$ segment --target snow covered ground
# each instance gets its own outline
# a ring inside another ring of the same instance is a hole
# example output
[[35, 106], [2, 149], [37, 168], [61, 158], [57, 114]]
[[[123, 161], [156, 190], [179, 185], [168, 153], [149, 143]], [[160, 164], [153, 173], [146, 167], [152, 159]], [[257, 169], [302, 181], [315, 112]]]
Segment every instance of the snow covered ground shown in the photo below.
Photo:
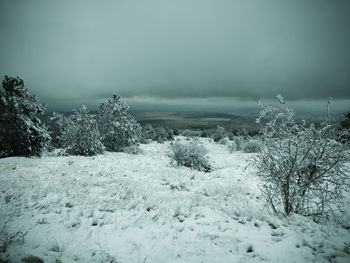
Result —
[[[38, 257], [47, 262], [211, 262], [350, 262], [350, 230], [335, 224], [316, 224], [311, 219], [293, 215], [287, 218], [275, 216], [266, 206], [259, 193], [258, 182], [249, 163], [250, 154], [239, 152], [229, 153], [227, 147], [201, 139], [207, 148], [213, 169], [210, 174], [172, 165], [168, 153], [169, 143], [160, 144], [156, 143], [141, 145], [142, 153], [137, 155], [122, 153], [109, 153], [93, 157], [70, 156], [66, 157], [8, 158], [0, 159], [0, 262], [19, 262], [30, 255]], [[350, 226], [347, 216], [344, 223]], [[346, 207], [348, 216], [350, 208]]]

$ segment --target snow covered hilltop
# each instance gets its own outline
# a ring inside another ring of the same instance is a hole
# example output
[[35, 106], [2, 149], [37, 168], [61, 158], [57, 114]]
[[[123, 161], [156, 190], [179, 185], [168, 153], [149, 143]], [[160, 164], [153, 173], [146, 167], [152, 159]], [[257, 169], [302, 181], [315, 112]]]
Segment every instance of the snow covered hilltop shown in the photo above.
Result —
[[30, 255], [47, 262], [234, 262], [348, 262], [350, 250], [350, 209], [347, 205], [342, 225], [329, 222], [325, 224], [313, 222], [312, 218], [294, 215], [288, 217], [276, 216], [266, 204], [258, 187], [259, 183], [248, 160], [255, 155], [236, 151], [231, 154], [226, 145], [215, 143], [209, 138], [201, 138], [200, 142], [207, 148], [213, 172], [207, 173], [175, 165], [169, 157], [169, 142], [141, 144], [139, 155], [107, 152], [93, 157], [71, 156], [45, 156], [38, 158], [13, 157], [0, 159], [0, 200], [1, 262], [19, 262]]

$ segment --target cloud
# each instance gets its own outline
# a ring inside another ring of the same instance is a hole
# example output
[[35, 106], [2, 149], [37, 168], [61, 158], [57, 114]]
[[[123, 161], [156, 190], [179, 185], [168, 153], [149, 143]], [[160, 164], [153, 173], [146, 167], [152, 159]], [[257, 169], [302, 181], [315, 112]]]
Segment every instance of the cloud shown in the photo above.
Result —
[[249, 99], [254, 102], [257, 98], [273, 98], [279, 93], [292, 100], [322, 100], [330, 96], [337, 98], [350, 99], [350, 37], [348, 30], [350, 23], [350, 1], [295, 1], [287, 2], [274, 0], [266, 1], [213, 1], [205, 0], [183, 1], [152, 1], [54, 1], [2, 1], [0, 5], [0, 74], [18, 75], [24, 79], [27, 86], [50, 104], [57, 105], [71, 105], [79, 102], [99, 100], [116, 91], [126, 98], [141, 97], [158, 97], [168, 99], [225, 97]]

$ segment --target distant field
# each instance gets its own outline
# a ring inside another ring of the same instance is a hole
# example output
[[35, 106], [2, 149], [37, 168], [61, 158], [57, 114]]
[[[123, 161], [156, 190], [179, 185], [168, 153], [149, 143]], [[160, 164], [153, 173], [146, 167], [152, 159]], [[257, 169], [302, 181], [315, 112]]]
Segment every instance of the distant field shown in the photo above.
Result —
[[229, 121], [232, 119], [228, 118], [216, 118], [213, 117], [209, 118], [203, 118], [200, 120], [207, 121]]
[[248, 130], [256, 130], [259, 128], [255, 121], [255, 117], [246, 117], [229, 114], [221, 113], [192, 112], [147, 112], [135, 111], [131, 114], [143, 125], [149, 123], [155, 126], [163, 126], [171, 128], [188, 129], [209, 129], [214, 128], [218, 125], [223, 126], [228, 129], [240, 129], [244, 128]]

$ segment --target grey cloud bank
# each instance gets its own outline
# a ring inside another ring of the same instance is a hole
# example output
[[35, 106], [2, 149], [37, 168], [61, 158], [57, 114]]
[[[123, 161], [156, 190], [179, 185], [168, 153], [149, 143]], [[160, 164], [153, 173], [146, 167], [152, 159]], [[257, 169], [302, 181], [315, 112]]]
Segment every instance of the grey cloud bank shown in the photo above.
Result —
[[315, 100], [321, 107], [329, 95], [341, 102], [342, 109], [350, 100], [350, 33], [350, 1], [330, 1], [324, 0], [312, 1], [206, 1], [29, 1], [15, 1], [0, 2], [0, 74], [18, 75], [24, 79], [27, 86], [54, 109], [70, 109], [82, 103], [93, 104], [117, 91], [140, 109], [164, 104], [172, 107], [186, 105], [194, 99], [205, 108], [211, 97], [219, 104], [226, 103], [225, 99], [255, 103], [258, 98], [271, 99], [280, 93], [289, 100], [298, 101], [300, 106]]

